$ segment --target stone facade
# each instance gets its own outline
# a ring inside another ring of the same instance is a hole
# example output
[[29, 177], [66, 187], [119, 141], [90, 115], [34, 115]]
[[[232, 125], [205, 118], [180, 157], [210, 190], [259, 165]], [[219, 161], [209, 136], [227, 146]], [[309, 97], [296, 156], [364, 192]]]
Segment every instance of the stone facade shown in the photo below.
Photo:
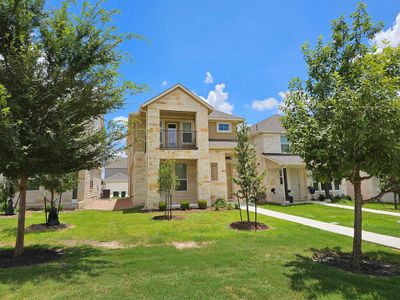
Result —
[[[217, 197], [228, 198], [228, 183], [226, 173], [226, 152], [231, 158], [235, 144], [236, 134], [234, 130], [228, 134], [215, 132], [212, 139], [214, 144], [221, 142], [221, 149], [215, 150], [210, 149], [210, 126], [216, 126], [217, 121], [208, 119], [214, 109], [181, 85], [177, 85], [142, 105], [140, 111], [129, 115], [128, 152], [129, 194], [135, 205], [143, 205], [147, 209], [158, 209], [159, 202], [164, 200], [158, 189], [158, 171], [160, 164], [163, 160], [173, 160], [177, 163], [186, 164], [188, 180], [187, 191], [174, 191], [173, 198], [176, 204], [183, 200], [188, 200], [193, 203], [197, 203], [197, 200], [206, 200], [210, 206]], [[180, 132], [183, 128], [183, 123], [191, 123], [192, 138], [195, 142], [189, 148], [179, 145], [175, 147], [165, 147], [165, 138], [170, 138], [177, 134], [178, 139], [182, 137]], [[216, 162], [218, 166], [218, 180], [211, 181], [210, 162]], [[242, 122], [241, 118], [231, 116], [225, 123], [231, 124], [231, 128], [236, 128], [237, 123]], [[174, 124], [172, 129], [165, 130], [169, 124]], [[144, 131], [146, 136], [139, 137]], [[227, 145], [227, 139], [233, 142]]]

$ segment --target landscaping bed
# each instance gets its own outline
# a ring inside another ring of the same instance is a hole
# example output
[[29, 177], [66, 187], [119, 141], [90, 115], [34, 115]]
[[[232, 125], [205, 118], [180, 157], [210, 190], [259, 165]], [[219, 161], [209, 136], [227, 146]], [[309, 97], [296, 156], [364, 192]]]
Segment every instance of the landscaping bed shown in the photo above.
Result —
[[262, 223], [258, 222], [257, 223], [252, 221], [251, 222], [243, 221], [244, 222], [237, 221], [239, 222], [234, 222], [230, 224], [230, 226], [232, 229], [241, 230], [245, 230], [249, 231], [254, 230], [258, 230], [262, 231], [267, 229], [270, 228], [266, 225]]

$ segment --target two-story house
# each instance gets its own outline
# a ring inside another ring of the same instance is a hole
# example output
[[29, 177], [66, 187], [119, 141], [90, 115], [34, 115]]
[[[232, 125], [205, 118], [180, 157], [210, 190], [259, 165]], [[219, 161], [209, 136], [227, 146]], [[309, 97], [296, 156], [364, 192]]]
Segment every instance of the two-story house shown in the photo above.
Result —
[[165, 160], [174, 160], [176, 164], [176, 174], [179, 179], [176, 190], [173, 194], [173, 200], [176, 205], [182, 200], [189, 200], [193, 205], [199, 200], [207, 200], [209, 205], [217, 198], [233, 199], [234, 187], [232, 180], [233, 169], [232, 162], [236, 140], [236, 126], [244, 120], [239, 117], [218, 111], [179, 83], [141, 105], [138, 112], [129, 114], [129, 127], [127, 140], [128, 152], [129, 197], [133, 200], [134, 205], [143, 205], [147, 209], [157, 209], [160, 201], [164, 200], [160, 195], [158, 189], [158, 172], [160, 164]]
[[[306, 170], [304, 161], [297, 155], [290, 153], [290, 144], [286, 136], [286, 131], [281, 122], [281, 116], [276, 114], [250, 127], [250, 141], [256, 148], [259, 170], [265, 174], [264, 185], [266, 188], [266, 200], [269, 202], [282, 202], [289, 201], [289, 197], [292, 196], [294, 201], [303, 201], [317, 198], [320, 193], [324, 194], [324, 186], [318, 182], [314, 182], [311, 175]], [[346, 181], [344, 180], [338, 182], [327, 183], [331, 194], [347, 194]], [[313, 187], [316, 191], [313, 195], [309, 192], [309, 187]]]

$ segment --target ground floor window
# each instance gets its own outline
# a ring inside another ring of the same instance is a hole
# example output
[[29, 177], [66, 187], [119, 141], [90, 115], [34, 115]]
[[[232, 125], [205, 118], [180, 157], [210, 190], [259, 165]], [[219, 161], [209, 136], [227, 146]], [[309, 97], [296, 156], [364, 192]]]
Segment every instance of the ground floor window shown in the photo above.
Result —
[[122, 191], [121, 194], [121, 198], [125, 198], [126, 196], [126, 191]]
[[113, 191], [113, 197], [119, 197], [119, 192], [117, 191]]
[[176, 164], [175, 167], [175, 174], [178, 178], [178, 181], [176, 187], [176, 191], [187, 191], [188, 182], [187, 173], [187, 165], [185, 164]]
[[325, 191], [327, 185], [328, 190], [331, 191], [339, 191], [341, 187], [341, 181], [339, 180], [337, 181], [326, 183], [320, 183], [315, 181], [313, 182], [313, 186], [316, 191]]

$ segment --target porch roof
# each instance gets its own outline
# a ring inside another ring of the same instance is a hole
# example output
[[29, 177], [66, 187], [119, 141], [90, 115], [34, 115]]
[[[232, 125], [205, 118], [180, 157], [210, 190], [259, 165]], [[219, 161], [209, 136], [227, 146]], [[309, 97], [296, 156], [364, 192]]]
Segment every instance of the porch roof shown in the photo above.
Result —
[[305, 164], [301, 157], [297, 155], [285, 154], [264, 153], [263, 153], [263, 156], [267, 159], [280, 165], [285, 166], [305, 166]]

